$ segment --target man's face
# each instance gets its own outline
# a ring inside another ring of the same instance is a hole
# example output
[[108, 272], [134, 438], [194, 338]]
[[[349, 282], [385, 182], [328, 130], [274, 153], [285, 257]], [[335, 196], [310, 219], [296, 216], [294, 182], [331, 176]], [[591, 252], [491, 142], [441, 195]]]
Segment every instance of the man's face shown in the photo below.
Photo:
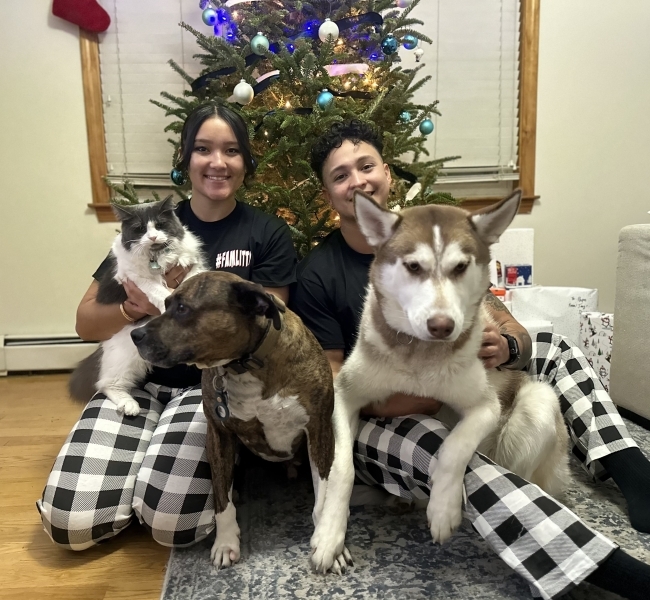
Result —
[[333, 150], [324, 162], [322, 174], [325, 196], [333, 208], [339, 213], [341, 220], [355, 221], [353, 198], [355, 190], [360, 190], [370, 195], [380, 205], [385, 207], [389, 195], [391, 179], [390, 170], [377, 150], [370, 144], [366, 142], [360, 142], [355, 145], [352, 141], [346, 140], [340, 147]]

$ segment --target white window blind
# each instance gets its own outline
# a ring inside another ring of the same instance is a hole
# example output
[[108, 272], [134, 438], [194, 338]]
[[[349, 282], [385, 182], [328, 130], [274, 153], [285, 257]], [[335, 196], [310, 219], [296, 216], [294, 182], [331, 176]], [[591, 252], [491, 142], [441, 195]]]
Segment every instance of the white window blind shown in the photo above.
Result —
[[200, 51], [193, 35], [179, 27], [181, 20], [204, 32], [209, 31], [203, 23], [197, 0], [100, 0], [111, 17], [111, 26], [100, 38], [100, 62], [108, 170], [109, 177], [127, 175], [135, 179], [169, 173], [172, 165], [172, 147], [167, 140], [175, 136], [163, 130], [174, 118], [165, 118], [164, 110], [150, 103], [151, 98], [168, 103], [159, 95], [163, 91], [179, 96], [189, 87], [167, 62], [172, 58], [194, 78], [200, 73], [200, 64], [192, 56]]
[[[431, 75], [431, 80], [416, 93], [415, 102], [427, 104], [438, 98], [441, 117], [433, 116], [435, 129], [426, 142], [432, 158], [460, 155], [461, 159], [449, 164], [446, 174], [454, 180], [483, 181], [508, 178], [516, 169], [518, 141], [519, 0], [423, 0], [410, 14], [426, 23], [419, 29], [433, 40], [433, 44], [421, 44], [423, 51], [421, 76]], [[149, 99], [160, 99], [161, 90], [179, 96], [189, 87], [167, 64], [172, 58], [193, 77], [199, 76], [200, 64], [191, 56], [200, 51], [193, 36], [179, 27], [179, 22], [184, 21], [205, 34], [210, 31], [202, 22], [197, 0], [100, 0], [112, 18], [108, 31], [100, 36], [100, 61], [109, 177], [128, 176], [136, 181], [168, 175], [172, 161], [172, 148], [166, 140], [171, 136], [163, 130], [170, 121]], [[416, 67], [415, 53], [400, 47], [401, 67]]]
[[[421, 59], [425, 67], [418, 73], [423, 76], [430, 75], [432, 79], [415, 94], [415, 102], [427, 104], [437, 99], [442, 117], [434, 116], [434, 132], [428, 136], [427, 147], [432, 158], [460, 155], [461, 159], [448, 163], [445, 172], [455, 178], [482, 180], [505, 178], [516, 169], [518, 146], [519, 43], [520, 17], [518, 0], [422, 0], [410, 14], [426, 23], [419, 29], [434, 42], [420, 45], [424, 52]], [[403, 69], [416, 66], [414, 52], [400, 48]]]

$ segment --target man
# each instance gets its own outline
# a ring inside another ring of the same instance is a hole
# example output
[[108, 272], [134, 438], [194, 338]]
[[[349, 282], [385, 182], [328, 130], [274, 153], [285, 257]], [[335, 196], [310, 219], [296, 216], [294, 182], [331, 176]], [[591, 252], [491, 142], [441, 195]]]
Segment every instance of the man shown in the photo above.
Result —
[[[597, 565], [602, 565], [588, 577], [590, 582], [630, 598], [641, 598], [641, 582], [650, 582], [650, 568], [618, 550], [612, 552], [614, 545], [579, 521], [577, 517], [532, 485], [475, 454], [464, 481], [468, 496], [465, 511], [475, 528], [510, 566], [527, 579], [543, 596], [552, 597], [584, 580]], [[340, 217], [340, 228], [331, 234], [301, 262], [292, 306], [322, 344], [335, 378], [354, 345], [373, 253], [354, 217], [353, 192], [361, 189], [385, 207], [390, 192], [391, 176], [389, 166], [383, 163], [381, 136], [361, 121], [339, 122], [313, 144], [310, 164], [322, 182], [326, 198]], [[581, 352], [565, 337], [541, 333], [534, 344], [526, 331], [497, 299], [487, 292], [488, 305], [497, 325], [486, 328], [480, 355], [486, 366], [528, 370], [532, 375], [551, 384], [559, 395], [577, 455], [594, 477], [612, 476], [627, 499], [633, 527], [650, 533], [650, 465], [629, 435], [614, 406]], [[427, 470], [448, 430], [432, 416], [441, 408], [437, 399], [395, 394], [381, 408], [367, 407], [358, 430], [354, 453], [357, 476], [366, 483], [380, 485], [393, 494], [410, 499], [426, 499], [429, 491]], [[574, 560], [567, 570], [567, 548], [572, 548], [575, 530], [590, 539], [589, 548], [575, 549], [575, 557], [586, 551], [589, 561]], [[540, 556], [550, 559], [541, 571], [535, 563]], [[526, 503], [508, 506], [514, 496], [522, 501], [522, 493], [527, 497]], [[554, 524], [562, 513], [563, 530]], [[630, 576], [624, 584], [621, 580], [623, 570]], [[538, 510], [541, 505], [553, 507], [551, 511]], [[509, 525], [515, 523], [518, 530], [516, 536]]]

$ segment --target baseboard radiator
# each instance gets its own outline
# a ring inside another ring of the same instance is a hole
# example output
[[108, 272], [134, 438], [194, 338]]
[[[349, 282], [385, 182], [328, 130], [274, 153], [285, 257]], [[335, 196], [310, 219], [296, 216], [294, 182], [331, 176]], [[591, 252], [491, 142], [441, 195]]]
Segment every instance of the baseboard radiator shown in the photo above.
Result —
[[85, 342], [75, 335], [64, 335], [27, 336], [13, 335], [0, 336], [0, 375], [6, 375], [11, 372], [34, 371], [69, 370], [73, 369], [77, 363], [92, 353], [97, 347], [97, 343]]

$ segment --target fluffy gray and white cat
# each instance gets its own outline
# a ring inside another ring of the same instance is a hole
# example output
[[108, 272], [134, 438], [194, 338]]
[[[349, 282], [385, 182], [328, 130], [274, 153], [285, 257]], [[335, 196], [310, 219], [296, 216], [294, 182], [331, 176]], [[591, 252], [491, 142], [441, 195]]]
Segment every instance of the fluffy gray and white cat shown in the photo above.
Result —
[[[174, 205], [170, 196], [162, 201], [137, 205], [112, 205], [122, 225], [121, 232], [114, 240], [109, 258], [113, 265], [100, 279], [96, 301], [101, 304], [123, 303], [128, 298], [122, 285], [126, 279], [133, 282], [162, 313], [165, 309], [164, 301], [171, 292], [164, 281], [164, 273], [176, 265], [191, 268], [185, 279], [205, 270], [204, 258], [201, 249], [201, 242], [181, 224], [174, 211]], [[104, 393], [116, 405], [118, 410], [132, 416], [139, 414], [140, 408], [138, 402], [132, 397], [130, 390], [143, 381], [151, 365], [140, 357], [130, 335], [131, 331], [142, 323], [127, 325], [108, 340], [101, 343], [97, 351], [80, 363], [72, 374], [69, 384], [69, 390], [72, 397], [85, 403], [97, 391]]]

